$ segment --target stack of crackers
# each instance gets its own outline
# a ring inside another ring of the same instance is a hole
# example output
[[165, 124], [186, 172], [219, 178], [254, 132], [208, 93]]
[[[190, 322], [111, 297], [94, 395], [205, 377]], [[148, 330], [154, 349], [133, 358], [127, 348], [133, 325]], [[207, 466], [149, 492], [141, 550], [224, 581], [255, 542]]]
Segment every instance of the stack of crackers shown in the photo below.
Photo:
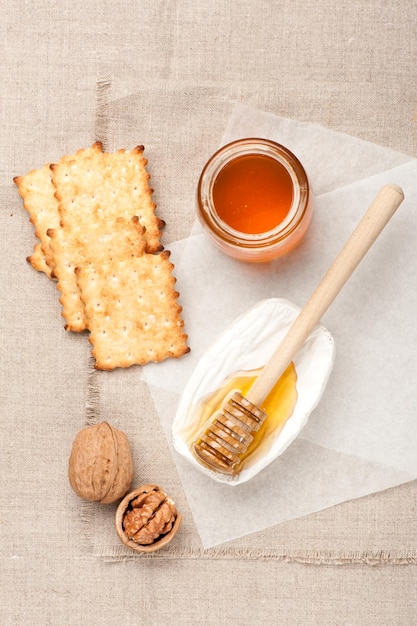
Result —
[[156, 214], [142, 146], [112, 153], [104, 152], [100, 142], [96, 142], [90, 148], [84, 149], [14, 179], [39, 240], [28, 260], [33, 267], [55, 281], [60, 292], [60, 300], [67, 330], [77, 332], [88, 330], [96, 368], [106, 370], [181, 356], [189, 351], [180, 307], [168, 251], [162, 251], [161, 232], [164, 223]]

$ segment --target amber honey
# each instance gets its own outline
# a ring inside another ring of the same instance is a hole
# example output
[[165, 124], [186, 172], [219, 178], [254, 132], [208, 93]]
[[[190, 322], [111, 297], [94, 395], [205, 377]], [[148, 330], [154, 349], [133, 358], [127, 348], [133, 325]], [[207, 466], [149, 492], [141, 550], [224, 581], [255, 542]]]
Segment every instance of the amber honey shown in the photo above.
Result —
[[[238, 469], [240, 471], [257, 460], [260, 454], [266, 454], [270, 448], [294, 410], [298, 397], [296, 385], [297, 378], [295, 366], [291, 363], [269, 393], [260, 407], [266, 412], [267, 416], [259, 430], [253, 433], [253, 439], [246, 451], [241, 456], [241, 462]], [[199, 443], [201, 434], [208, 428], [215, 415], [222, 407], [225, 399], [232, 390], [239, 390], [244, 396], [255, 381], [261, 370], [255, 370], [244, 372], [239, 372], [229, 377], [221, 388], [201, 400], [193, 410], [193, 428], [188, 434], [189, 445], [192, 452], [194, 443]]]
[[292, 205], [293, 195], [293, 184], [291, 176], [286, 168], [274, 158], [260, 154], [250, 154], [234, 158], [222, 168], [217, 176], [213, 186], [213, 201], [218, 217], [232, 228], [243, 233], [252, 234], [264, 233], [272, 230], [287, 217]]
[[266, 139], [249, 138], [236, 141], [226, 145], [216, 152], [205, 165], [199, 179], [197, 191], [197, 213], [204, 229], [216, 247], [225, 253], [241, 261], [260, 262], [270, 261], [291, 251], [303, 238], [311, 221], [312, 201], [306, 172], [297, 157], [285, 147]]

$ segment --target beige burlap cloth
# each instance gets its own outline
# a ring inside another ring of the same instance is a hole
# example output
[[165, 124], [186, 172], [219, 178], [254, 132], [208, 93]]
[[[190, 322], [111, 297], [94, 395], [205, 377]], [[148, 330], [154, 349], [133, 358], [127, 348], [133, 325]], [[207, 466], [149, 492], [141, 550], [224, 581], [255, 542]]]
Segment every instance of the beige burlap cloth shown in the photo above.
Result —
[[[126, 432], [131, 442], [135, 463], [135, 483], [155, 482], [161, 484], [175, 499], [183, 514], [184, 522], [178, 537], [167, 549], [145, 559], [241, 559], [279, 559], [312, 563], [410, 563], [416, 562], [417, 530], [414, 522], [417, 482], [412, 482], [279, 524], [209, 549], [204, 549], [149, 389], [135, 369], [106, 373], [93, 371], [87, 336], [70, 335], [64, 331], [55, 286], [43, 276], [35, 273], [24, 261], [33, 246], [33, 232], [10, 178], [44, 163], [46, 153], [50, 161], [87, 143], [86, 137], [101, 139], [109, 150], [144, 143], [159, 213], [168, 221], [164, 233], [166, 246], [189, 235], [195, 219], [193, 210], [195, 183], [206, 156], [218, 146], [233, 109], [232, 103], [225, 105], [214, 89], [197, 87], [186, 94], [174, 90], [171, 95], [172, 108], [178, 98], [175, 127], [155, 106], [144, 106], [146, 91], [128, 95], [118, 93], [105, 73], [98, 78], [94, 97], [88, 100], [89, 110], [96, 110], [95, 125], [91, 125], [91, 114], [86, 113], [87, 99], [81, 105], [74, 96], [73, 107], [78, 113], [77, 131], [71, 128], [51, 153], [45, 146], [22, 142], [7, 167], [7, 183], [2, 188], [3, 206], [2, 229], [6, 262], [1, 267], [2, 295], [2, 349], [5, 356], [2, 374], [2, 398], [4, 415], [10, 418], [2, 423], [5, 441], [13, 442], [4, 447], [2, 456], [5, 506], [2, 526], [10, 553], [19, 555], [22, 548], [20, 538], [25, 523], [20, 519], [21, 502], [31, 506], [33, 536], [39, 543], [47, 536], [49, 545], [58, 545], [69, 514], [74, 524], [81, 514], [84, 541], [68, 536], [68, 551], [75, 556], [82, 552], [109, 560], [133, 558], [118, 541], [113, 528], [114, 507], [82, 504], [70, 490], [66, 475], [67, 461], [74, 436], [84, 424], [106, 419]], [[265, 509], [247, 514], [265, 517], [268, 506], [266, 501]], [[162, 84], [159, 97], [166, 97]]]
[[[233, 3], [220, 0], [95, 0], [74, 2], [7, 0], [2, 3], [0, 26], [0, 146], [1, 313], [0, 318], [0, 505], [0, 623], [9, 626], [164, 625], [229, 624], [269, 626], [276, 624], [333, 626], [337, 624], [408, 626], [416, 621], [416, 568], [417, 548], [416, 508], [417, 485], [414, 481], [279, 524], [204, 551], [194, 518], [150, 390], [134, 369], [109, 375], [92, 371], [88, 338], [64, 332], [56, 287], [25, 262], [33, 247], [33, 231], [11, 178], [101, 139], [110, 150], [144, 143], [158, 210], [166, 221], [164, 246], [188, 238], [194, 222], [195, 182], [207, 156], [219, 146], [237, 102], [247, 103], [287, 119], [315, 122], [417, 158], [416, 103], [417, 6], [415, 0], [344, 0], [242, 0]], [[68, 457], [75, 434], [89, 421], [107, 418], [129, 435], [135, 462], [135, 483], [158, 481], [176, 500], [185, 522], [172, 545], [154, 556], [131, 558], [118, 542], [113, 526], [114, 506], [84, 505], [70, 489], [67, 476]], [[256, 513], [265, 520], [269, 503]]]
[[[126, 431], [132, 444], [136, 470], [134, 484], [153, 482], [161, 484], [175, 499], [184, 516], [183, 528], [175, 541], [164, 552], [142, 558], [232, 558], [293, 560], [310, 563], [414, 563], [417, 559], [417, 538], [415, 525], [409, 523], [415, 508], [417, 482], [410, 482], [358, 499], [348, 500], [330, 508], [263, 528], [262, 517], [268, 518], [268, 511], [248, 509], [247, 516], [260, 516], [260, 530], [204, 550], [193, 516], [174, 461], [175, 456], [166, 438], [169, 434], [162, 426], [149, 388], [143, 381], [137, 368], [109, 373], [95, 371], [89, 358], [85, 417], [88, 424], [106, 419]], [[105, 77], [97, 82], [97, 99], [96, 136], [110, 149], [132, 145], [132, 137], [140, 137], [145, 144], [159, 213], [168, 221], [164, 235], [167, 242], [187, 233], [194, 220], [189, 190], [194, 190], [196, 177], [207, 153], [194, 146], [195, 153], [184, 152], [181, 159], [171, 159], [170, 151], [181, 149], [181, 132], [172, 146], [168, 143], [166, 154], [159, 154], [157, 164], [151, 137], [146, 143], [146, 134], [155, 132], [150, 119], [144, 120], [139, 116], [141, 93], [118, 98], [112, 92], [111, 81]], [[103, 507], [93, 504], [82, 504], [87, 542], [95, 555], [110, 560], [138, 558], [118, 542], [113, 529], [114, 507]], [[393, 167], [412, 160], [405, 155], [388, 151], [388, 163]], [[370, 158], [369, 171], [363, 175], [378, 173], [378, 166]], [[221, 140], [220, 136], [211, 141], [212, 148]], [[256, 117], [257, 111], [249, 107], [247, 112]]]

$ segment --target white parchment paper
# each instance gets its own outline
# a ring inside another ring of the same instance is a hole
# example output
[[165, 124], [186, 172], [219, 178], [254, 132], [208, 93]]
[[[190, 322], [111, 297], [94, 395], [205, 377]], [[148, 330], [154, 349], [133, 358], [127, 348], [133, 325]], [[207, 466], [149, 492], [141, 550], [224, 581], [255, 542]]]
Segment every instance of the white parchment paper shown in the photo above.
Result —
[[[196, 225], [193, 236], [170, 245], [191, 351], [186, 357], [143, 368], [143, 377], [148, 382], [204, 546], [210, 547], [287, 520], [417, 478], [417, 397], [413, 375], [417, 368], [417, 251], [417, 159], [314, 125], [281, 118], [240, 103], [235, 107], [221, 143], [245, 136], [268, 137], [289, 147], [304, 164], [314, 191], [315, 209], [311, 227], [302, 244], [288, 256], [265, 265], [249, 265], [234, 261], [216, 250]], [[382, 186], [393, 182], [403, 188], [406, 199], [322, 320], [334, 337], [337, 354], [333, 370], [324, 395], [299, 436], [280, 457], [249, 482], [232, 489], [203, 475], [172, 449], [171, 427], [182, 391], [199, 359], [221, 332], [241, 314], [264, 298], [279, 297], [287, 299], [299, 306], [303, 305]]]

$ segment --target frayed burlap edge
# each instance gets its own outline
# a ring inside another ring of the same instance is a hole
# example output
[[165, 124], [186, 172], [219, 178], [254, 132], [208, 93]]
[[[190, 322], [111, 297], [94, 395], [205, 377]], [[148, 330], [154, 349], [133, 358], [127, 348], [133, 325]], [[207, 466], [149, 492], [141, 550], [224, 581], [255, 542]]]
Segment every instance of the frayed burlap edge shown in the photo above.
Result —
[[[111, 80], [107, 77], [98, 77], [96, 84], [96, 106], [94, 132], [94, 139], [101, 142], [104, 150], [107, 148], [108, 141], [109, 107], [112, 85]], [[88, 426], [101, 422], [99, 406], [99, 388], [97, 380], [97, 371], [94, 366], [95, 361], [93, 356], [90, 353], [87, 368], [87, 390], [85, 406], [85, 425]], [[94, 544], [90, 526], [91, 520], [94, 515], [94, 508], [97, 503], [83, 501], [81, 508], [81, 517], [84, 523], [85, 534], [85, 538], [89, 546], [93, 548]]]
[[101, 142], [105, 151], [108, 147], [108, 137], [109, 115], [109, 107], [112, 85], [110, 78], [106, 77], [98, 77], [96, 85], [96, 107], [95, 130], [95, 140]]
[[408, 551], [404, 554], [387, 550], [361, 552], [357, 551], [348, 551], [343, 553], [328, 551], [294, 551], [289, 553], [269, 548], [239, 548], [221, 547], [204, 550], [190, 549], [168, 549], [148, 555], [127, 554], [122, 545], [119, 549], [112, 546], [107, 550], [104, 548], [94, 555], [108, 562], [132, 561], [139, 558], [147, 560], [151, 559], [166, 560], [249, 560], [258, 560], [305, 564], [306, 565], [343, 566], [347, 565], [370, 566], [403, 565], [417, 565], [417, 550]]

